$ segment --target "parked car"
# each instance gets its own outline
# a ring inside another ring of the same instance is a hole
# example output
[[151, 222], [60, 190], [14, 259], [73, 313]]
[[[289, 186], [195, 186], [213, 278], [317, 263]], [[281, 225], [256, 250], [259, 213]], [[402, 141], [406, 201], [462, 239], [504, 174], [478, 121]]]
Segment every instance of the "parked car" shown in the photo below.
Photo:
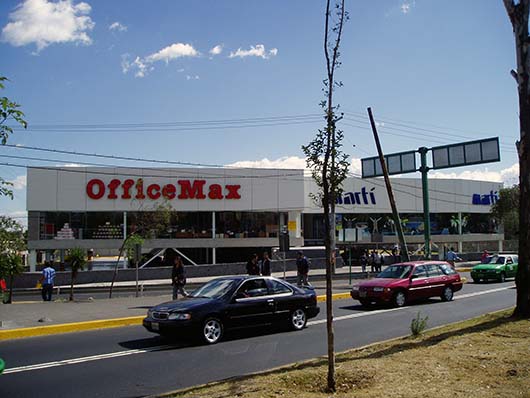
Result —
[[438, 296], [444, 301], [452, 301], [454, 292], [461, 290], [463, 283], [459, 275], [447, 262], [441, 261], [414, 261], [416, 262], [398, 263], [386, 267], [376, 278], [364, 281], [352, 287], [351, 296], [354, 300], [358, 300], [363, 306], [368, 306], [373, 303], [390, 304], [400, 307], [415, 300]]
[[222, 337], [226, 330], [259, 326], [282, 322], [296, 330], [302, 330], [306, 325], [307, 319], [316, 317], [319, 312], [315, 291], [311, 288], [303, 289], [294, 286], [282, 280], [271, 277], [247, 276], [235, 276], [214, 279], [204, 285], [185, 298], [179, 300], [163, 303], [151, 308], [143, 322], [143, 326], [149, 331], [167, 336], [174, 336], [184, 333], [201, 338], [204, 343], [211, 344], [217, 343]]
[[485, 281], [490, 280], [496, 280], [503, 283], [508, 278], [515, 277], [518, 265], [518, 254], [497, 254], [488, 257], [483, 264], [480, 264], [472, 268], [471, 275], [474, 283], [477, 283], [483, 280]]

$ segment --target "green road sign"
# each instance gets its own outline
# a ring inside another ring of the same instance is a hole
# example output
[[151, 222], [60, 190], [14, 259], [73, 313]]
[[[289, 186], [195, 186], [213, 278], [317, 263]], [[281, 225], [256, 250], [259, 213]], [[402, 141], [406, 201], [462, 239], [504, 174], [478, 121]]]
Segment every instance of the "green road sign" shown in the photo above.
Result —
[[[387, 166], [388, 174], [392, 175], [408, 173], [417, 171], [416, 164], [416, 151], [406, 151], [408, 152], [403, 152], [385, 155], [385, 161]], [[362, 165], [362, 178], [366, 178], [383, 176], [383, 172], [381, 166], [378, 156], [361, 159]]]
[[500, 161], [499, 139], [497, 137], [493, 138], [473, 141], [441, 146], [431, 148], [432, 154], [432, 169], [439, 169], [456, 167], [472, 165]]

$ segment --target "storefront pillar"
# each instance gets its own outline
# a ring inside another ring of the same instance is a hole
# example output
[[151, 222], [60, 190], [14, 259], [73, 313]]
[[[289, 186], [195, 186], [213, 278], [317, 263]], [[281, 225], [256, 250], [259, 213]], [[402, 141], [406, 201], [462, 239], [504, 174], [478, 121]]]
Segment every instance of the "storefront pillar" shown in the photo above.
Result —
[[297, 211], [289, 211], [288, 214], [288, 229], [290, 238], [300, 238], [301, 236], [301, 212]]
[[29, 271], [32, 272], [36, 272], [37, 257], [37, 253], [36, 250], [29, 250], [28, 255], [28, 259]]
[[462, 214], [460, 211], [458, 214], [458, 232], [459, 236], [458, 245], [458, 253], [462, 253], [462, 250], [463, 248], [461, 234], [462, 236]]
[[127, 212], [124, 211], [123, 214], [123, 239], [126, 240], [127, 238]]
[[[212, 239], [216, 239], [216, 214], [214, 210], [212, 213]], [[214, 246], [212, 249], [212, 264], [216, 265], [216, 249]]]
[[498, 252], [502, 252], [503, 250], [503, 240], [499, 240], [498, 243]]

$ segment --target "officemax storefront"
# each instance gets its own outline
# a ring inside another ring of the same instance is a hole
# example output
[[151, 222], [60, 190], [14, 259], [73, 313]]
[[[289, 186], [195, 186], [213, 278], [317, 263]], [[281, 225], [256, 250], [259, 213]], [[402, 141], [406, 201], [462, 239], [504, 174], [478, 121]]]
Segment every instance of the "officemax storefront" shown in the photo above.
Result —
[[[81, 247], [100, 255], [117, 255], [125, 237], [137, 232], [144, 237], [143, 251], [173, 248], [184, 254], [194, 264], [212, 264], [245, 260], [249, 253], [277, 247], [280, 230], [289, 232], [291, 246], [321, 245], [323, 241], [323, 226], [322, 211], [313, 199], [317, 190], [313, 181], [301, 170], [278, 169], [208, 168], [58, 168], [28, 168], [27, 193], [29, 263], [31, 268], [51, 254], [75, 247]], [[489, 218], [490, 207], [497, 199], [502, 184], [482, 181], [431, 179], [429, 190], [432, 243], [463, 245], [479, 242], [502, 245], [502, 228]], [[375, 246], [392, 245], [397, 239], [384, 183], [381, 179], [350, 178], [345, 181], [343, 192], [337, 203], [337, 239], [344, 244]], [[423, 216], [421, 183], [419, 179], [393, 178], [392, 184], [408, 242], [422, 244]]]

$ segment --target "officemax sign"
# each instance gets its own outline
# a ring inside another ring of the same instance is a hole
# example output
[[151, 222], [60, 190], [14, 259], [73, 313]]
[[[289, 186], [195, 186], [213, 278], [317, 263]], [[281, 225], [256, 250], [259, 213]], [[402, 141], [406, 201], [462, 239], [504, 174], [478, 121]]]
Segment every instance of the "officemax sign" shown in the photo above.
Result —
[[169, 183], [164, 185], [154, 183], [146, 185], [141, 177], [135, 180], [131, 179], [119, 180], [121, 179], [113, 179], [107, 183], [99, 179], [91, 179], [86, 186], [86, 193], [88, 197], [95, 200], [99, 200], [103, 198], [110, 199], [135, 199], [142, 200], [148, 198], [154, 200], [161, 198], [171, 200], [176, 198], [182, 200], [195, 199], [202, 200], [206, 199], [217, 200], [225, 199], [230, 200], [237, 200], [241, 198], [239, 191], [241, 187], [240, 185], [233, 185], [207, 184], [206, 180], [178, 180], [177, 185]]

